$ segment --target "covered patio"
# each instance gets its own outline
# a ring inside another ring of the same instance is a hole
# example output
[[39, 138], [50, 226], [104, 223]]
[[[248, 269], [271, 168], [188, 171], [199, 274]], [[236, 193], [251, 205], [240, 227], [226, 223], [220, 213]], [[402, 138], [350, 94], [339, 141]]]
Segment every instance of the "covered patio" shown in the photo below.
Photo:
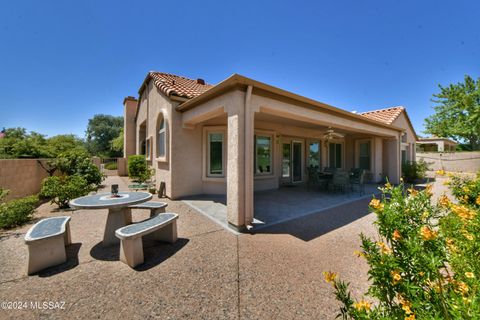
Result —
[[[365, 184], [365, 193], [361, 194], [358, 192], [327, 192], [316, 189], [310, 189], [303, 185], [294, 185], [284, 186], [276, 190], [258, 191], [254, 193], [254, 217], [253, 230], [259, 230], [288, 221], [315, 214], [361, 199], [370, 198], [375, 194], [379, 193], [378, 184]], [[228, 227], [226, 197], [222, 195], [200, 195], [183, 198], [183, 202], [230, 231], [237, 233], [236, 231]]]

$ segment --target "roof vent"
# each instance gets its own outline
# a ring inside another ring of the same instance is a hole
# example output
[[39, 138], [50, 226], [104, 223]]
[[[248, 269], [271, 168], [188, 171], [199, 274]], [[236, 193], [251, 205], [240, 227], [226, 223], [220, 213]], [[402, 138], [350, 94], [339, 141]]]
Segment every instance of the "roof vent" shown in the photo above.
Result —
[[205, 85], [205, 80], [203, 79], [198, 78], [196, 81], [196, 83], [201, 85]]

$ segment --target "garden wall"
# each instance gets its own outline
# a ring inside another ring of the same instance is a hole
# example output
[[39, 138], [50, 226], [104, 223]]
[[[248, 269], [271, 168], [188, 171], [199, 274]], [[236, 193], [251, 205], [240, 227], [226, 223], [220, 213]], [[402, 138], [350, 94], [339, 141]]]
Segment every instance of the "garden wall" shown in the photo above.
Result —
[[425, 160], [426, 162], [430, 163], [430, 170], [438, 170], [442, 169], [446, 171], [457, 172], [470, 172], [474, 173], [480, 170], [480, 152], [466, 152], [444, 153], [421, 153], [417, 151], [416, 156], [417, 162], [421, 159]]
[[44, 178], [48, 177], [48, 173], [43, 169], [39, 162], [40, 162], [46, 167], [47, 159], [0, 159], [0, 188], [9, 189], [10, 192], [6, 199], [13, 199], [35, 194], [39, 193], [41, 183]]

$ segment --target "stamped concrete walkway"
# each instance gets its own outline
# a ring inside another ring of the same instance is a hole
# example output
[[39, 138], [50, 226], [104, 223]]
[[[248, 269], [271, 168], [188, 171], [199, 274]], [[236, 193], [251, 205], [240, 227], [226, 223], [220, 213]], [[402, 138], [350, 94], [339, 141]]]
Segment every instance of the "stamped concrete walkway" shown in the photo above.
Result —
[[[35, 219], [55, 215], [71, 215], [72, 244], [68, 249], [68, 262], [30, 277], [25, 276], [26, 247], [23, 238], [30, 225], [0, 233], [0, 319], [171, 319], [334, 319], [337, 313], [337, 305], [331, 287], [323, 281], [322, 271], [330, 270], [338, 272], [345, 280], [350, 281], [355, 294], [367, 288], [367, 265], [352, 253], [359, 248], [359, 233], [373, 234], [373, 215], [367, 213], [368, 199], [362, 199], [327, 211], [264, 229], [255, 234], [233, 234], [180, 201], [169, 201], [168, 211], [179, 213], [178, 228], [179, 240], [174, 244], [161, 243], [157, 244], [147, 243], [145, 250], [145, 263], [135, 270], [118, 261], [118, 246], [106, 249], [101, 246], [102, 234], [107, 214], [107, 210], [86, 210], [55, 212], [53, 206], [44, 203], [39, 209]], [[4, 310], [5, 302], [24, 302], [27, 310]], [[106, 184], [118, 183], [125, 190], [126, 182], [118, 177], [107, 177]], [[147, 212], [135, 211], [133, 220], [139, 220], [148, 216]], [[49, 309], [49, 303], [60, 308]]]

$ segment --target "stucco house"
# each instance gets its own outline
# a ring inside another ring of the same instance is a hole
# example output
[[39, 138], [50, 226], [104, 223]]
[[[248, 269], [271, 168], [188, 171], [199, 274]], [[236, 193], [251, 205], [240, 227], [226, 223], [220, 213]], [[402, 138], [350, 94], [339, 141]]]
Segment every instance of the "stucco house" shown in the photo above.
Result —
[[206, 84], [203, 79], [191, 79], [161, 72], [149, 72], [138, 90], [138, 98], [128, 97], [124, 99], [125, 115], [125, 157], [134, 154], [145, 154], [149, 165], [155, 169], [157, 188], [161, 181], [165, 183], [167, 196], [173, 199], [202, 194], [226, 194], [228, 224], [239, 231], [252, 223], [253, 218], [254, 191], [277, 189], [283, 185], [302, 184], [308, 179], [307, 168], [311, 166], [336, 168], [347, 171], [359, 167], [365, 169], [371, 182], [379, 182], [386, 178], [397, 184], [401, 176], [401, 162], [415, 160], [415, 145], [417, 137], [404, 107], [395, 107], [357, 114], [334, 107], [240, 75], [235, 74], [215, 85]]

